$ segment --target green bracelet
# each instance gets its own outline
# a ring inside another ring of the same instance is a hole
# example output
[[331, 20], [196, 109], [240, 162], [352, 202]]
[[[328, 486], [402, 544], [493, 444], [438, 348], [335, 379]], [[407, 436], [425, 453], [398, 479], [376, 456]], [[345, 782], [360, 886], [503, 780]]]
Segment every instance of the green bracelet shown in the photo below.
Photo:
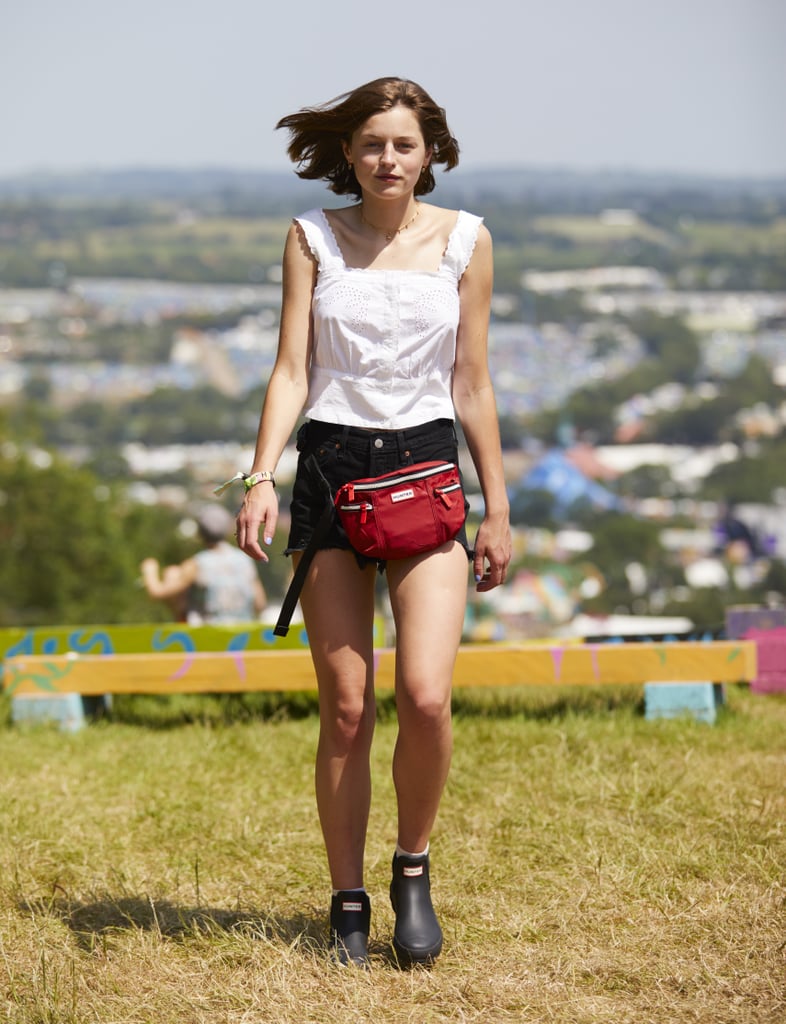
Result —
[[276, 483], [273, 473], [269, 471], [261, 471], [250, 474], [245, 474], [240, 470], [232, 478], [215, 488], [213, 494], [220, 495], [233, 483], [237, 480], [242, 480], [245, 492], [249, 491], [257, 484], [261, 482], [270, 482], [275, 489]]
[[275, 489], [276, 483], [273, 473], [269, 471], [260, 471], [242, 477], [245, 491], [246, 493], [250, 490], [257, 484], [263, 482], [270, 482]]

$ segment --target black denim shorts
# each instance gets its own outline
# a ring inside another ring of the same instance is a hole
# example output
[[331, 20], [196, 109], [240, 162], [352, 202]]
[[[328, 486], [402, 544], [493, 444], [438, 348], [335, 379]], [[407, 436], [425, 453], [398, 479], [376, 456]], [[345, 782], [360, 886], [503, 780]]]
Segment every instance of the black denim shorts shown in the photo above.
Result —
[[[404, 430], [373, 430], [344, 426], [313, 420], [306, 423], [299, 429], [297, 436], [298, 463], [291, 504], [291, 527], [285, 555], [305, 549], [326, 506], [342, 484], [354, 479], [373, 477], [419, 462], [437, 460], [449, 461], [458, 465], [458, 448], [454, 422], [449, 419], [438, 419]], [[337, 517], [319, 548], [351, 549], [351, 545]], [[470, 560], [475, 555], [469, 545], [466, 532], [466, 514], [469, 507], [465, 498], [465, 523], [455, 538], [464, 548]], [[374, 563], [383, 571], [385, 562], [354, 553], [360, 567]], [[320, 471], [314, 472], [314, 462]]]

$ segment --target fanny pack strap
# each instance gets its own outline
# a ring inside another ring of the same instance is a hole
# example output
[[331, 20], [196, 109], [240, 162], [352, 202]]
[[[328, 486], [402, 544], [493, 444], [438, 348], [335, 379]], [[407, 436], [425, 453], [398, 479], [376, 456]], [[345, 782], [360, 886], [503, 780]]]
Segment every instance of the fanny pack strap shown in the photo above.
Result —
[[283, 637], [287, 636], [291, 619], [312, 561], [323, 540], [327, 535], [335, 519], [335, 509], [330, 487], [312, 454], [305, 462], [306, 471], [320, 484], [321, 489], [326, 492], [326, 504], [298, 564], [283, 601], [276, 625], [273, 630], [274, 635]]

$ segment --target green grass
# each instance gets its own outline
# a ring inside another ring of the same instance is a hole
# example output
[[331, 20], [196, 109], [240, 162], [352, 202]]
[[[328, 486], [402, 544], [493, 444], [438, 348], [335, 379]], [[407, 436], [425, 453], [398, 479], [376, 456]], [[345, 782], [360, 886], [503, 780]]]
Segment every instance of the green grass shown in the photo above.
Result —
[[72, 275], [100, 276], [161, 277], [183, 281], [245, 281], [250, 268], [279, 264], [289, 221], [281, 218], [247, 218], [209, 217], [192, 223], [160, 222], [135, 225], [90, 227], [78, 233], [55, 239], [43, 238], [26, 241], [21, 250], [18, 244], [0, 243], [0, 261], [13, 265], [21, 251], [31, 265], [45, 267], [54, 261], [62, 261]]
[[532, 224], [533, 229], [538, 233], [569, 238], [577, 244], [618, 242], [636, 238], [651, 242], [657, 245], [669, 245], [669, 238], [665, 233], [637, 217], [622, 222], [604, 219], [597, 216], [555, 216], [536, 217]]
[[311, 788], [317, 718], [231, 717], [210, 702], [157, 709], [154, 728], [144, 724], [145, 707], [118, 706], [118, 717], [68, 736], [50, 728], [3, 728], [0, 785], [0, 1020], [20, 1024], [95, 1022], [331, 1024], [335, 1022], [495, 1022], [772, 1024], [785, 1018], [786, 701], [734, 687], [715, 727], [684, 720], [646, 722], [638, 689], [467, 691], [457, 692], [454, 763], [432, 844], [435, 899], [445, 932], [445, 951], [433, 970], [398, 971], [388, 947], [393, 922], [386, 891], [394, 834], [393, 794], [389, 771], [396, 726], [390, 701], [383, 701], [373, 755], [374, 795], [367, 855], [367, 883], [372, 899], [372, 970], [367, 974], [330, 967], [325, 954], [328, 881]]
[[773, 255], [786, 253], [786, 219], [778, 218], [766, 224], [754, 224], [739, 222], [718, 222], [695, 220], [688, 220], [680, 225], [680, 235], [692, 250], [703, 252], [742, 254], [759, 253], [763, 255]]

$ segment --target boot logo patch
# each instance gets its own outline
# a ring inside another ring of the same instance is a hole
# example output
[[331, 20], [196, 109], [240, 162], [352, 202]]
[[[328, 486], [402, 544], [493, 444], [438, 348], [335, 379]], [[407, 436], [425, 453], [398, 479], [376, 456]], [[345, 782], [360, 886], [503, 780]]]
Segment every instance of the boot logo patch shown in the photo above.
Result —
[[357, 901], [342, 901], [342, 911], [347, 912], [359, 912], [362, 910], [362, 906], [361, 902]]
[[406, 867], [408, 866], [403, 867], [403, 873], [404, 877], [415, 877], [422, 876], [423, 872], [423, 865], [421, 865]]

